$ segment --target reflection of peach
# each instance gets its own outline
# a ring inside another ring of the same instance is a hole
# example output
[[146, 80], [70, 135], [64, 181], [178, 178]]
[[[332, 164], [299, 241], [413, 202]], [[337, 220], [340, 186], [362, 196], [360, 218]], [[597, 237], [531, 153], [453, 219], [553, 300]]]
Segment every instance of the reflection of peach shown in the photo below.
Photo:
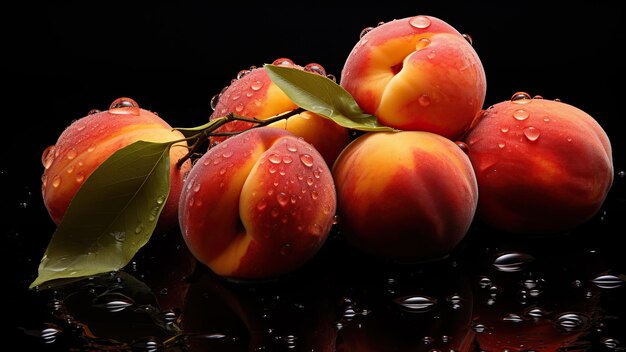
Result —
[[394, 133], [373, 132], [360, 136], [347, 147], [338, 158], [332, 170], [338, 194], [338, 212], [343, 233], [351, 244], [365, 252], [386, 257], [411, 260], [430, 259], [447, 255], [464, 237], [472, 221], [478, 198], [476, 181], [472, 167], [466, 154], [452, 141], [436, 134], [418, 131], [407, 131]]
[[180, 225], [185, 241], [196, 258], [213, 270], [216, 274], [243, 279], [265, 279], [291, 272], [311, 258], [316, 253], [328, 236], [332, 225], [336, 206], [336, 192], [329, 168], [319, 153], [308, 143], [285, 130], [267, 127], [249, 130], [233, 137], [208, 150], [196, 163], [188, 175], [180, 199]]
[[[210, 119], [218, 118], [230, 113], [246, 117], [264, 120], [289, 111], [296, 109], [297, 105], [291, 101], [283, 91], [271, 81], [264, 67], [254, 68], [238, 79], [233, 81], [220, 95], [214, 111]], [[307, 111], [269, 125], [272, 127], [285, 129], [297, 136], [303, 138], [314, 146], [324, 158], [328, 165], [332, 166], [335, 159], [349, 140], [348, 130], [323, 117]], [[324, 69], [319, 64], [310, 64], [304, 67], [296, 65], [289, 59], [278, 59], [274, 63], [325, 75]], [[235, 121], [227, 124], [220, 128], [215, 132], [228, 132], [241, 131], [253, 126], [251, 122]], [[212, 141], [220, 141], [226, 139], [223, 137], [215, 137]]]
[[[166, 142], [185, 138], [181, 133], [174, 130], [161, 118], [152, 112], [139, 108], [135, 102], [127, 98], [120, 98], [114, 102], [109, 110], [90, 114], [73, 122], [59, 137], [55, 145], [48, 148], [41, 157], [45, 169], [42, 179], [42, 190], [44, 202], [53, 221], [59, 225], [72, 199], [82, 184], [97, 167], [116, 151], [134, 142], [141, 140], [152, 142]], [[186, 148], [176, 145], [170, 148], [170, 193], [159, 218], [157, 231], [168, 229], [177, 224], [178, 199], [185, 174], [190, 168], [191, 162], [186, 162], [179, 169], [175, 163], [188, 152]], [[154, 202], [158, 201], [159, 197], [168, 196], [154, 194]], [[187, 146], [185, 141], [178, 144]]]
[[352, 50], [344, 65], [341, 77], [341, 85], [349, 92], [364, 111], [377, 116], [381, 124], [403, 130], [419, 130], [433, 132], [455, 140], [461, 137], [481, 110], [486, 94], [486, 78], [481, 61], [472, 46], [456, 29], [440, 19], [430, 16], [416, 16], [391, 21], [374, 28], [362, 37]]
[[610, 141], [601, 126], [590, 116], [578, 108], [561, 102], [542, 99], [532, 99], [524, 94], [519, 94], [514, 99], [501, 102], [486, 110], [481, 118], [463, 140], [469, 145], [469, 156], [476, 173], [480, 194], [477, 215], [486, 223], [502, 231], [524, 233], [541, 233], [565, 231], [585, 222], [598, 212], [606, 197], [613, 181], [613, 167]]

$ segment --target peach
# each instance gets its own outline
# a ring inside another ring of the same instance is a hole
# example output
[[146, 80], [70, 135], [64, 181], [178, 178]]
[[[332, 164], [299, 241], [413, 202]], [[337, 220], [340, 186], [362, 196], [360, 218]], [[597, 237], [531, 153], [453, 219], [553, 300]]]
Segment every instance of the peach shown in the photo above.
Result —
[[[61, 133], [55, 145], [49, 147], [43, 152], [42, 162], [45, 169], [42, 178], [42, 192], [44, 203], [53, 221], [58, 225], [61, 221], [71, 201], [83, 183], [95, 169], [115, 152], [139, 140], [154, 142], [165, 142], [183, 139], [183, 134], [172, 129], [168, 123], [154, 113], [140, 108], [131, 98], [120, 98], [112, 103], [110, 109], [105, 111], [96, 111], [75, 121]], [[177, 161], [187, 153], [186, 142], [180, 142], [170, 148], [170, 191], [158, 221], [156, 231], [166, 231], [177, 224], [178, 198], [181, 191], [184, 175], [192, 166], [188, 160], [179, 169], [176, 165]]]
[[379, 256], [404, 260], [421, 260], [438, 258], [449, 254], [463, 239], [473, 219], [477, 204], [478, 194], [476, 179], [468, 157], [457, 144], [442, 136], [425, 131], [406, 131], [402, 132], [370, 132], [355, 139], [339, 156], [333, 168], [333, 173], [338, 195], [339, 226], [349, 243], [364, 252]]
[[476, 173], [480, 192], [477, 216], [486, 224], [501, 231], [525, 234], [545, 234], [570, 230], [592, 218], [600, 209], [613, 182], [613, 166], [610, 140], [602, 128], [590, 115], [574, 106], [553, 100], [533, 99], [526, 93], [519, 93], [510, 100], [500, 102], [487, 109], [481, 118], [464, 139], [469, 147], [469, 156]]
[[218, 275], [236, 279], [265, 279], [274, 278], [295, 270], [315, 254], [328, 237], [334, 218], [336, 207], [336, 194], [330, 170], [320, 154], [312, 145], [285, 130], [268, 127], [261, 127], [249, 130], [232, 137], [207, 151], [195, 164], [185, 182], [180, 200], [179, 219], [181, 230], [187, 245], [194, 256]]
[[[231, 112], [240, 116], [264, 120], [298, 108], [279, 87], [272, 82], [264, 67], [245, 70], [239, 74], [239, 78], [235, 80], [217, 96], [213, 99], [218, 99], [210, 120], [224, 116]], [[330, 167], [339, 153], [349, 142], [349, 130], [322, 116], [307, 111], [269, 125], [273, 127], [285, 129], [311, 143], [320, 153]], [[289, 59], [282, 58], [274, 61], [273, 63], [305, 70], [325, 76], [325, 71], [321, 65], [313, 63], [304, 67], [296, 65]], [[236, 121], [226, 124], [215, 132], [233, 132], [242, 131], [253, 126], [253, 123], [242, 121]], [[213, 141], [223, 141], [224, 137], [215, 137]]]
[[443, 20], [430, 16], [416, 16], [391, 21], [373, 28], [362, 36], [349, 55], [342, 70], [340, 84], [349, 92], [364, 111], [376, 116], [381, 124], [401, 130], [421, 130], [436, 133], [454, 140], [461, 138], [482, 108], [486, 93], [486, 77], [481, 60], [466, 37]]

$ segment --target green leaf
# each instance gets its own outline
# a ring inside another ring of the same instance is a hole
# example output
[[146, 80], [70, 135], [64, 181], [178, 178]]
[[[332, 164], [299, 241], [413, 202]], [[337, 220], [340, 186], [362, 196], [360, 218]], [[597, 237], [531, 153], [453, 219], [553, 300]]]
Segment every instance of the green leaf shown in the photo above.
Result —
[[139, 249], [148, 242], [169, 193], [170, 171], [169, 150], [173, 142], [165, 143], [155, 143], [138, 141], [115, 152], [88, 177], [73, 199], [62, 221], [52, 236], [38, 269], [38, 276], [30, 286], [31, 288], [52, 280], [74, 278], [98, 274], [118, 270], [127, 265]]
[[272, 81], [296, 104], [304, 109], [333, 120], [338, 124], [347, 128], [365, 131], [398, 131], [390, 127], [380, 125], [374, 115], [364, 113], [350, 94], [342, 87], [328, 78], [296, 68], [266, 64], [264, 66]]

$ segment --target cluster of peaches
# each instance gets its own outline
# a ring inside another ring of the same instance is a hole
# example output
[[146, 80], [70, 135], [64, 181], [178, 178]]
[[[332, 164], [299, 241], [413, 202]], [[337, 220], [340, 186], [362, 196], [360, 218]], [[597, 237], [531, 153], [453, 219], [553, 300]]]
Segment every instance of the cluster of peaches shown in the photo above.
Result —
[[[475, 218], [496, 230], [514, 234], [549, 234], [570, 230], [592, 218], [600, 209], [613, 182], [611, 144], [604, 130], [590, 115], [572, 105], [520, 92], [484, 109], [487, 82], [484, 68], [469, 39], [446, 22], [432, 16], [416, 16], [387, 22], [364, 32], [346, 60], [338, 84], [350, 93], [363, 111], [376, 117], [379, 124], [393, 128], [396, 132], [362, 131], [355, 132], [309, 110], [256, 129], [253, 122], [233, 121], [220, 127], [207, 150], [193, 162], [177, 163], [188, 151], [184, 141], [171, 147], [170, 192], [158, 222], [158, 231], [178, 226], [193, 256], [220, 276], [241, 279], [260, 279], [276, 277], [295, 270], [315, 255], [336, 225], [349, 244], [366, 254], [403, 261], [422, 261], [446, 256], [463, 240]], [[74, 194], [88, 176], [115, 151], [137, 140], [161, 142], [183, 139], [183, 135], [158, 116], [126, 101], [78, 120], [60, 136], [54, 148], [44, 153], [43, 198], [53, 220], [59, 224]], [[210, 120], [230, 114], [263, 120], [299, 108], [269, 77], [266, 69], [254, 67], [244, 72], [217, 96]], [[273, 62], [331, 78], [318, 63], [300, 66], [285, 58]]]

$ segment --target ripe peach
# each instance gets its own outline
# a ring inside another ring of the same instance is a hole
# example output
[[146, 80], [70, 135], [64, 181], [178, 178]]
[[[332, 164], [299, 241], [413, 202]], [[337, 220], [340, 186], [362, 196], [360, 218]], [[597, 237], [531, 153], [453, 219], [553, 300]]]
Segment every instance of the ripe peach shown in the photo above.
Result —
[[185, 182], [179, 205], [179, 220], [182, 233], [190, 250], [195, 257], [218, 275], [239, 279], [262, 279], [273, 278], [296, 269], [314, 255], [325, 241], [332, 226], [336, 207], [336, 194], [330, 170], [319, 153], [307, 142], [282, 129], [263, 127], [246, 131], [229, 139], [210, 149], [196, 162]]
[[349, 92], [364, 111], [376, 116], [381, 124], [403, 130], [421, 130], [436, 133], [454, 140], [462, 137], [482, 107], [486, 93], [486, 77], [482, 63], [469, 41], [453, 27], [440, 19], [430, 16], [416, 16], [391, 21], [374, 28], [362, 36], [349, 55], [342, 70], [340, 84]]
[[494, 105], [485, 111], [481, 118], [464, 139], [469, 146], [469, 156], [477, 176], [480, 194], [477, 215], [483, 222], [496, 229], [508, 232], [531, 234], [550, 233], [570, 230], [588, 220], [599, 211], [613, 182], [613, 167], [610, 141], [603, 129], [591, 116], [578, 108], [565, 103], [543, 99], [532, 99], [525, 93], [519, 93], [512, 99]]
[[420, 131], [407, 131], [394, 133], [372, 132], [358, 137], [340, 154], [333, 168], [333, 174], [337, 190], [339, 222], [347, 241], [360, 250], [377, 255], [405, 260], [420, 260], [436, 258], [446, 255], [463, 239], [473, 219], [478, 197], [475, 175], [467, 155], [455, 143], [444, 137], [433, 133]]
[[[151, 112], [140, 108], [131, 98], [120, 98], [112, 103], [111, 108], [105, 111], [97, 111], [75, 121], [61, 133], [55, 145], [49, 147], [43, 152], [42, 162], [45, 169], [42, 178], [42, 192], [44, 203], [52, 219], [56, 224], [60, 223], [71, 201], [80, 187], [96, 168], [118, 150], [140, 140], [152, 142], [164, 142], [184, 139], [182, 133], [174, 130], [162, 118]], [[180, 142], [170, 148], [170, 192], [157, 224], [157, 231], [167, 230], [177, 224], [178, 199], [182, 186], [184, 174], [190, 169], [192, 163], [186, 162], [179, 169], [176, 165], [177, 161], [187, 153], [186, 142]]]
[[[299, 107], [290, 100], [284, 92], [272, 82], [264, 67], [260, 67], [245, 71], [214, 99], [218, 99], [210, 119], [221, 117], [231, 112], [240, 116], [264, 120], [295, 109]], [[320, 153], [330, 167], [339, 153], [349, 142], [349, 130], [319, 115], [307, 111], [274, 123], [269, 126], [285, 129], [302, 138], [313, 145]], [[318, 64], [313, 63], [302, 67], [294, 64], [291, 60], [283, 58], [275, 60], [274, 64], [293, 67], [320, 74], [325, 76], [325, 70]], [[226, 124], [215, 132], [229, 132], [242, 131], [253, 126], [253, 122], [236, 121]], [[217, 137], [212, 141], [220, 141], [226, 139]]]

